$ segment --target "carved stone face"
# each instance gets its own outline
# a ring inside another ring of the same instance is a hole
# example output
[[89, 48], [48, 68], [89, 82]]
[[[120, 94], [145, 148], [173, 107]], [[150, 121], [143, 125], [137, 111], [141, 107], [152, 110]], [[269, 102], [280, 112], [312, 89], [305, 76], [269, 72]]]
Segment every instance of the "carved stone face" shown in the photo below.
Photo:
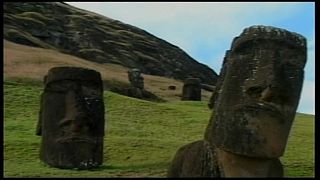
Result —
[[64, 168], [89, 168], [94, 167], [102, 163], [104, 129], [104, 109], [102, 83], [99, 73], [94, 71], [80, 68], [74, 68], [61, 67], [51, 69], [47, 77], [44, 92], [42, 96], [42, 100], [41, 115], [40, 119], [42, 123], [41, 129], [42, 141], [40, 156], [42, 160], [52, 166]]
[[[270, 158], [283, 156], [284, 151], [291, 126], [295, 115], [299, 100], [303, 81], [304, 67], [306, 60], [306, 50], [305, 41], [302, 37], [284, 30], [268, 27], [268, 29], [264, 27], [260, 29], [248, 29], [239, 37], [234, 40], [232, 47], [226, 58], [226, 63], [224, 79], [218, 93], [218, 98], [215, 104], [215, 115], [213, 120], [213, 125], [206, 131], [212, 131], [209, 138], [220, 148], [234, 153], [254, 157], [266, 157]], [[290, 42], [290, 36], [299, 36], [291, 38], [295, 39]], [[280, 34], [276, 34], [279, 30]]]

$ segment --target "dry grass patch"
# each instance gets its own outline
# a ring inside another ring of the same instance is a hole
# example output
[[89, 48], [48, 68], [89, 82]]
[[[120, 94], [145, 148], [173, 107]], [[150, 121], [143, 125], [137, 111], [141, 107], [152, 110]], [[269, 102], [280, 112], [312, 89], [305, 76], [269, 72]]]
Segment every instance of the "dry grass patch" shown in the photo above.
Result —
[[[105, 64], [97, 63], [66, 54], [61, 53], [57, 51], [48, 49], [38, 48], [21, 45], [4, 40], [4, 73], [5, 79], [29, 79], [38, 81], [42, 81], [44, 76], [45, 76], [50, 68], [60, 66], [66, 66], [81, 67], [93, 69], [101, 73], [103, 79], [112, 82], [117, 82], [125, 84], [129, 83], [127, 74], [128, 68], [114, 64]], [[170, 101], [179, 101], [181, 97], [183, 82], [176, 80], [163, 77], [143, 74], [145, 86], [145, 89], [165, 100]], [[204, 90], [202, 92], [202, 100], [207, 101], [212, 93]], [[171, 85], [176, 86], [176, 90], [169, 90], [167, 87]]]
[[118, 65], [112, 64], [101, 64], [93, 62], [88, 61], [77, 57], [65, 54], [53, 50], [38, 48], [31, 47], [17, 44], [4, 40], [4, 72], [5, 78], [18, 78], [22, 77], [27, 78], [38, 80], [42, 80], [43, 76], [47, 74], [48, 70], [53, 67], [62, 66], [71, 66], [88, 68], [98, 70], [101, 74], [103, 79], [115, 79], [121, 81], [127, 81], [127, 68]]

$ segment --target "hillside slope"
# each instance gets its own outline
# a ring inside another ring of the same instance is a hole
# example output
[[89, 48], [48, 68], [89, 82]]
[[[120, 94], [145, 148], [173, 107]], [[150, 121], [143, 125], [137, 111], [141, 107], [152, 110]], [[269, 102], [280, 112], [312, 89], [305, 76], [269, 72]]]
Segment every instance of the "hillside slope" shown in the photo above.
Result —
[[[70, 55], [59, 52], [55, 50], [32, 47], [18, 44], [5, 40], [3, 40], [4, 50], [4, 76], [5, 80], [13, 80], [23, 82], [42, 84], [43, 77], [45, 76], [50, 68], [60, 66], [66, 66], [81, 67], [93, 69], [101, 73], [103, 81], [105, 85], [105, 89], [108, 90], [115, 88], [128, 87], [129, 84], [127, 72], [128, 68], [119, 65], [108, 63], [102, 64], [90, 61]], [[159, 76], [142, 74], [144, 78], [145, 89], [163, 99], [169, 101], [180, 101], [182, 90], [183, 82], [181, 81]], [[211, 95], [211, 92], [202, 90], [202, 100], [207, 102]], [[176, 86], [176, 90], [168, 90], [168, 86], [172, 85]]]
[[5, 2], [3, 7], [4, 9], [4, 38], [13, 42], [31, 46], [53, 49], [92, 61], [100, 63], [112, 63], [131, 68], [135, 67], [141, 69], [143, 73], [153, 75], [163, 76], [183, 80], [189, 76], [200, 78], [204, 84], [215, 84], [217, 75], [214, 71], [207, 66], [198, 62], [191, 57], [178, 47], [171, 44], [141, 29], [104, 16], [76, 8], [67, 4], [58, 2]]

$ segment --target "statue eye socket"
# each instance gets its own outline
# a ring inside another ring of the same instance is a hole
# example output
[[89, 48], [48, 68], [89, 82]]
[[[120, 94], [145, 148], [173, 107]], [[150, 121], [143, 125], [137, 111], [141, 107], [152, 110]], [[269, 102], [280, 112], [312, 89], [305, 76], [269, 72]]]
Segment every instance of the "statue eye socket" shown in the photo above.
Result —
[[260, 85], [257, 85], [249, 87], [246, 91], [246, 95], [247, 93], [250, 97], [254, 98], [258, 98], [262, 95], [260, 94], [269, 86]]

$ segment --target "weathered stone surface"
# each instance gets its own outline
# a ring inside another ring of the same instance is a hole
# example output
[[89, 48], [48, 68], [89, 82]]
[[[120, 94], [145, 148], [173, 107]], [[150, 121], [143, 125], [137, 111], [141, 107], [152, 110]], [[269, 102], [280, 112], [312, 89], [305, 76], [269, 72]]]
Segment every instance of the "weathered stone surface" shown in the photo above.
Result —
[[279, 159], [275, 158], [271, 159], [261, 158], [255, 158], [239, 155], [222, 150], [219, 150], [217, 147], [216, 152], [217, 154], [216, 158], [218, 158], [219, 170], [220, 168], [221, 177], [283, 177], [283, 168], [281, 163]]
[[303, 81], [304, 68], [306, 61], [306, 39], [300, 35], [288, 31], [283, 29], [265, 26], [254, 26], [245, 29], [243, 33], [233, 41], [230, 51], [227, 51], [226, 58], [224, 64], [221, 85], [217, 85], [218, 89], [215, 105], [215, 116], [211, 119], [212, 123], [209, 123], [206, 134], [206, 139], [220, 148], [236, 154], [252, 157], [275, 158], [282, 156], [284, 152], [289, 132], [295, 115], [299, 100]]
[[185, 80], [183, 87], [181, 100], [190, 101], [201, 101], [201, 82], [199, 78], [189, 78]]
[[99, 63], [113, 63], [122, 65], [129, 68], [135, 67], [140, 69], [142, 73], [154, 75], [163, 76], [180, 80], [184, 80], [189, 75], [200, 78], [202, 82], [209, 84], [214, 84], [218, 75], [209, 67], [196, 61], [181, 49], [141, 29], [95, 13], [87, 11], [59, 2], [4, 2], [3, 7], [4, 14], [3, 16], [4, 26], [3, 35], [5, 39], [13, 42], [31, 46], [53, 49]]
[[199, 140], [183, 146], [179, 148], [172, 161], [170, 167], [168, 171], [167, 177], [215, 177], [219, 176], [218, 165], [214, 158], [215, 156], [214, 148], [207, 142], [202, 140]]
[[101, 165], [103, 161], [103, 142], [105, 122], [104, 115], [103, 90], [101, 77], [99, 73], [93, 70], [71, 67], [57, 67], [49, 70], [48, 74], [45, 79], [45, 86], [44, 91], [41, 97], [39, 121], [37, 126], [37, 130], [36, 134], [42, 136], [40, 151], [40, 159], [51, 166], [61, 168], [68, 168], [89, 169]]

